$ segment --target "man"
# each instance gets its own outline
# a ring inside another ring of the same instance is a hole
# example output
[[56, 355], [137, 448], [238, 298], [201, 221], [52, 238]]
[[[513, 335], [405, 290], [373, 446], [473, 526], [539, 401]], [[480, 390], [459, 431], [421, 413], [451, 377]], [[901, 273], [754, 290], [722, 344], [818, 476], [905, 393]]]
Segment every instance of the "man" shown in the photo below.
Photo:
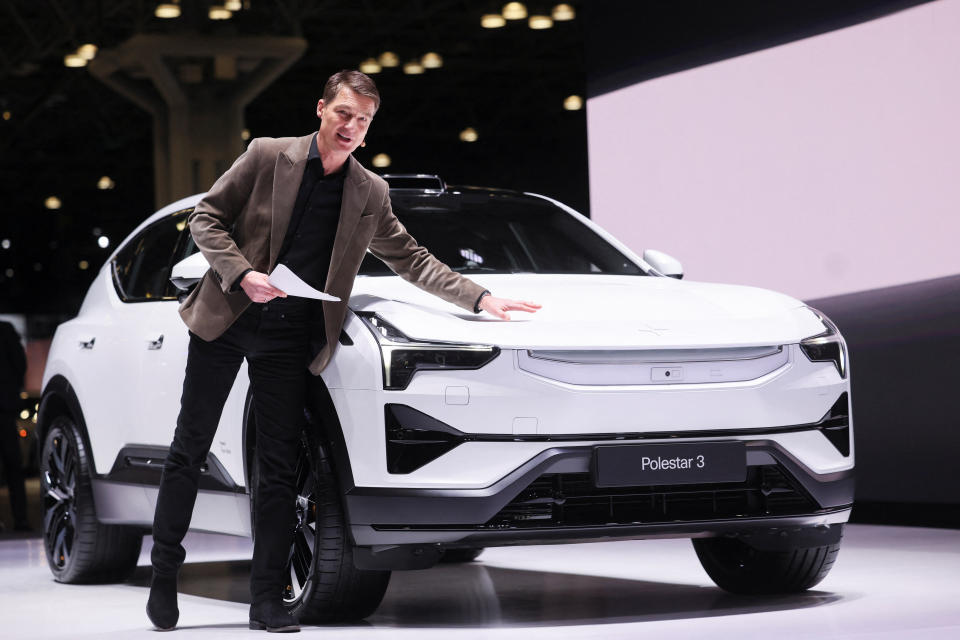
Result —
[[[14, 521], [13, 528], [17, 531], [28, 531], [30, 527], [27, 517], [25, 486], [23, 474], [20, 443], [17, 434], [16, 417], [20, 409], [20, 392], [23, 387], [26, 364], [25, 353], [18, 334], [11, 323], [0, 320], [0, 462], [4, 468]], [[4, 524], [0, 521], [0, 531]]]
[[[351, 154], [361, 145], [380, 102], [373, 80], [358, 71], [344, 71], [331, 76], [316, 107], [320, 125], [316, 134], [299, 138], [255, 139], [197, 206], [189, 219], [191, 234], [212, 267], [179, 309], [191, 332], [180, 414], [160, 485], [153, 530], [153, 574], [146, 612], [156, 627], [169, 630], [177, 623], [176, 576], [186, 554], [181, 544], [195, 503], [200, 465], [205, 461], [227, 396], [243, 359], [247, 359], [255, 414], [259, 478], [254, 526], [255, 540], [251, 576], [250, 628], [271, 631], [299, 631], [298, 623], [283, 607], [281, 592], [294, 523], [294, 467], [298, 437], [304, 425], [305, 369], [318, 376], [336, 351], [353, 282], [367, 248], [407, 280], [448, 301], [475, 312], [485, 310], [508, 321], [508, 310], [535, 311], [540, 305], [497, 298], [472, 281], [450, 270], [414, 241], [392, 213], [386, 181], [361, 167]], [[283, 262], [309, 284], [340, 298], [340, 303], [292, 298], [269, 284], [266, 274]]]

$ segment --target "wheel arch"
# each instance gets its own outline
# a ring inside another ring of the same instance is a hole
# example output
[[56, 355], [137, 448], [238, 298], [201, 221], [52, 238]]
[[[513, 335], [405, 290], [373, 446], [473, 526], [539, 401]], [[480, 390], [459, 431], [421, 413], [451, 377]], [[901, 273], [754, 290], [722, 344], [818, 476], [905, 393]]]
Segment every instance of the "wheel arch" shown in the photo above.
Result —
[[96, 465], [88, 431], [79, 401], [72, 385], [62, 374], [53, 376], [42, 391], [37, 421], [38, 459], [42, 454], [43, 444], [52, 423], [58, 416], [66, 415], [72, 418], [80, 434], [93, 474], [96, 475]]

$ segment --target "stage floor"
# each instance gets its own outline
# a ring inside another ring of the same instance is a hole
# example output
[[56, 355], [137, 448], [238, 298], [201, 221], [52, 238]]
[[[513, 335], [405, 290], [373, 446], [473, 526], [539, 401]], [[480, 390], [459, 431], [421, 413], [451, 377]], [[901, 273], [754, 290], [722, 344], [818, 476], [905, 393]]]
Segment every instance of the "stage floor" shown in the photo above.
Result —
[[[711, 585], [687, 539], [488, 549], [476, 563], [394, 574], [383, 604], [369, 620], [352, 626], [304, 627], [304, 635], [338, 639], [381, 638], [550, 638], [765, 638], [960, 639], [960, 530], [850, 525], [834, 570], [815, 590], [799, 596], [764, 598], [730, 596]], [[0, 540], [0, 636], [6, 639], [157, 638], [143, 612], [147, 595], [149, 541], [146, 537], [140, 567], [126, 584], [80, 586], [55, 584], [47, 568], [39, 538]], [[247, 627], [250, 541], [244, 539], [192, 533], [188, 538], [188, 561], [181, 580], [180, 627], [171, 638], [218, 638], [257, 637]]]

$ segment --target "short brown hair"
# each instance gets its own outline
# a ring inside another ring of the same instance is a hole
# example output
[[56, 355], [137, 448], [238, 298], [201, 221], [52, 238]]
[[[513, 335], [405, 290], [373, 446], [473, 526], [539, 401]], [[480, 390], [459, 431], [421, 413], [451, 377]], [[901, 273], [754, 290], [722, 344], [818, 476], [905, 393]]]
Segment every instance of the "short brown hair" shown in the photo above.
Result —
[[322, 96], [324, 103], [328, 104], [334, 100], [342, 88], [346, 87], [360, 95], [374, 100], [374, 112], [378, 110], [380, 102], [380, 96], [374, 81], [367, 75], [357, 70], [343, 70], [332, 75], [326, 82]]

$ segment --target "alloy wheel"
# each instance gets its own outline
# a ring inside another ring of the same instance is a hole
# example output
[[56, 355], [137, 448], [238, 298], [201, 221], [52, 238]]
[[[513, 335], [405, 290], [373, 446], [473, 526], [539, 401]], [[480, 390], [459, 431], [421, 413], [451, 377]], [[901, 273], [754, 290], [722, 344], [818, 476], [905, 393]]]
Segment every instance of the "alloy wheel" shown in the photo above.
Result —
[[53, 435], [41, 478], [44, 514], [43, 531], [45, 545], [49, 558], [59, 570], [69, 563], [73, 551], [77, 528], [76, 513], [76, 493], [78, 473], [78, 462], [76, 450], [62, 431]]

